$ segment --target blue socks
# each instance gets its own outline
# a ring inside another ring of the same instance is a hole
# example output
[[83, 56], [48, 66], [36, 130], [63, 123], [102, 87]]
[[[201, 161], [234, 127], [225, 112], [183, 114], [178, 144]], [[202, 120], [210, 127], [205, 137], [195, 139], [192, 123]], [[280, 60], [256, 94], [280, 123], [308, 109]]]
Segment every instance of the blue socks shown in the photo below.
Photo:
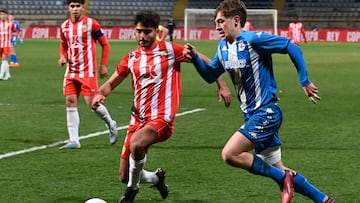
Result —
[[279, 184], [283, 181], [284, 177], [284, 171], [269, 164], [265, 162], [260, 158], [258, 156], [254, 155], [254, 160], [251, 169], [248, 171], [256, 175], [261, 175], [267, 177], [269, 177], [276, 181]]
[[[274, 180], [278, 183], [280, 188], [284, 178], [284, 171], [269, 164], [265, 162], [260, 158], [258, 156], [254, 155], [254, 160], [251, 168], [249, 172], [254, 174], [272, 178]], [[327, 196], [314, 186], [308, 182], [304, 176], [300, 173], [297, 172], [295, 176], [294, 185], [295, 192], [296, 192], [308, 197], [317, 203], [321, 203], [325, 200]]]
[[317, 203], [321, 203], [326, 199], [326, 195], [319, 190], [307, 181], [305, 177], [301, 174], [297, 172], [295, 176], [294, 185], [294, 187], [295, 191], [303, 195], [308, 197]]
[[10, 62], [17, 63], [18, 63], [17, 58], [18, 57], [14, 54], [11, 54], [10, 57]]

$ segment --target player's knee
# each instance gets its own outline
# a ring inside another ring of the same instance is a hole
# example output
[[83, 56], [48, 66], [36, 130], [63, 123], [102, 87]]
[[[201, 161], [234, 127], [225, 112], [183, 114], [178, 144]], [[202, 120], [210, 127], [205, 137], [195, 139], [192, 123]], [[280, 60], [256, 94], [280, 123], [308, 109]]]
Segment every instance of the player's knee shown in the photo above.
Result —
[[228, 151], [229, 150], [224, 149], [222, 152], [222, 158], [225, 163], [232, 165], [233, 161], [234, 162], [235, 157], [236, 156]]
[[243, 168], [245, 167], [247, 162], [246, 157], [244, 153], [236, 154], [233, 153], [229, 151], [225, 150], [223, 150], [222, 153], [222, 157], [225, 163], [226, 163], [232, 166], [237, 167]]

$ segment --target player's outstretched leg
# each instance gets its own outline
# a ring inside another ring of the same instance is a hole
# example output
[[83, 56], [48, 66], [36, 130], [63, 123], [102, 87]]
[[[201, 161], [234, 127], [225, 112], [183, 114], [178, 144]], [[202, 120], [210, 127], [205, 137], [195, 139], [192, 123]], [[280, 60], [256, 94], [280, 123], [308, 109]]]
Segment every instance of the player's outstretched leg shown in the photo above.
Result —
[[283, 187], [282, 192], [282, 203], [290, 203], [292, 198], [293, 198], [294, 188], [293, 186], [294, 182], [294, 176], [295, 178], [294, 172], [289, 170], [285, 170], [285, 175]]
[[336, 201], [335, 200], [325, 194], [318, 189], [309, 182], [307, 180], [301, 173], [298, 172], [295, 174], [294, 185], [295, 192], [297, 192], [303, 195], [308, 197], [317, 203], [333, 203]]
[[167, 198], [169, 192], [168, 187], [169, 186], [165, 184], [165, 175], [166, 173], [164, 169], [160, 168], [156, 169], [155, 173], [158, 178], [158, 182], [149, 187], [153, 188], [154, 187], [159, 191], [162, 198], [165, 199]]
[[111, 145], [112, 143], [112, 145], [116, 143], [118, 139], [118, 133], [117, 126], [117, 122], [113, 120], [114, 121], [110, 124], [109, 129], [109, 139]]
[[107, 109], [104, 105], [100, 104], [99, 105], [97, 108], [98, 109], [93, 109], [93, 110], [97, 115], [99, 117], [105, 122], [109, 130], [109, 136], [110, 144], [114, 144], [117, 142], [118, 138], [118, 134], [117, 125], [116, 121], [112, 119]]

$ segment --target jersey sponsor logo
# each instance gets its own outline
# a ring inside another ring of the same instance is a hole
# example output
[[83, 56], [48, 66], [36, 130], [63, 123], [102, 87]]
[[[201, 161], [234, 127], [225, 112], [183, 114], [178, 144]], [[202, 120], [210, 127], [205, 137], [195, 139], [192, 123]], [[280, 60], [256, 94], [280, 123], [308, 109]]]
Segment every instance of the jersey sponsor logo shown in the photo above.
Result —
[[245, 68], [247, 63], [246, 59], [238, 59], [240, 60], [230, 61], [226, 61], [225, 64], [225, 68], [228, 69], [244, 68]]
[[79, 36], [75, 35], [74, 34], [72, 42], [70, 46], [70, 48], [83, 48], [82, 44], [80, 42]]

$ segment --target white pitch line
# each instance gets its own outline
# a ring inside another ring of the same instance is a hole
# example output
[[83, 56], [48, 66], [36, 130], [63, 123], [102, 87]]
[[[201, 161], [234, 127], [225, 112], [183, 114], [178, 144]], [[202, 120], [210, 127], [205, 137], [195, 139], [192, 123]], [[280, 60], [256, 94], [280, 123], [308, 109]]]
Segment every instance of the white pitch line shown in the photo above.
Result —
[[[17, 151], [10, 152], [3, 154], [0, 155], [0, 159], [1, 159], [18, 155], [28, 153], [39, 150], [57, 146], [65, 143], [69, 141], [67, 140], [63, 140], [65, 141], [60, 141], [52, 143], [45, 145], [38, 146], [30, 148]], [[109, 133], [108, 132], [108, 130], [104, 130], [106, 131], [97, 132], [82, 136], [79, 137], [80, 140], [98, 136]], [[206, 110], [205, 108], [199, 108], [195, 109], [179, 113], [176, 114], [176, 118], [177, 117]], [[121, 126], [116, 129], [120, 130], [127, 129], [128, 127], [128, 125], [124, 126]]]

